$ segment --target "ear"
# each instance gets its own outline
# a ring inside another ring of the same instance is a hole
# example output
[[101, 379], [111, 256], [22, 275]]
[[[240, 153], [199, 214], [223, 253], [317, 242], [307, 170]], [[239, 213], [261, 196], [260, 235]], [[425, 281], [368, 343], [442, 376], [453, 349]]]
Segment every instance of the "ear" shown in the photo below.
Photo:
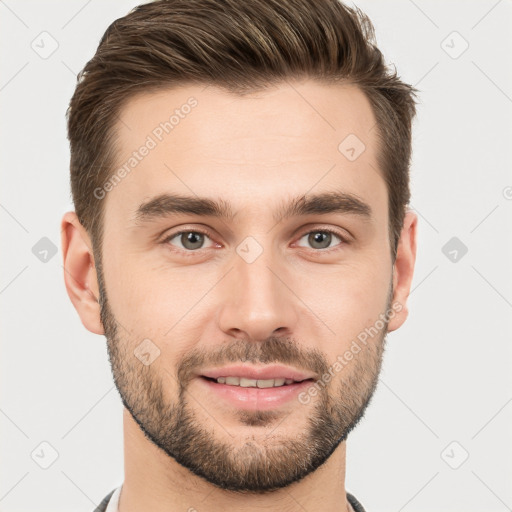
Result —
[[61, 224], [61, 241], [63, 253], [64, 279], [67, 292], [85, 327], [90, 331], [96, 334], [105, 334], [101, 321], [99, 300], [99, 289], [91, 241], [85, 229], [79, 221], [75, 212], [71, 211], [64, 215]]
[[410, 291], [416, 258], [417, 228], [418, 217], [412, 210], [408, 210], [405, 216], [403, 225], [398, 245], [396, 259], [393, 268], [393, 289], [394, 291], [392, 304], [396, 305], [392, 308], [398, 312], [390, 320], [388, 326], [388, 331], [390, 332], [399, 328], [405, 321], [408, 315], [407, 301]]

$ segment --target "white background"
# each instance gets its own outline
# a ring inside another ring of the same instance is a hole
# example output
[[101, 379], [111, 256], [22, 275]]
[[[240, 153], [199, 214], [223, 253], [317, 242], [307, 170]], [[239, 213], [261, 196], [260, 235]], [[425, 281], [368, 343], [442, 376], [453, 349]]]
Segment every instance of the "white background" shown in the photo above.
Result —
[[[375, 26], [379, 46], [404, 80], [420, 88], [420, 103], [414, 129], [414, 153], [412, 173], [412, 205], [420, 217], [418, 257], [408, 320], [400, 330], [389, 335], [381, 381], [365, 418], [349, 438], [346, 486], [370, 512], [455, 511], [512, 511], [512, 374], [511, 370], [512, 254], [512, 198], [511, 150], [512, 135], [511, 0], [451, 1], [401, 0], [383, 2], [366, 0], [356, 4], [369, 14]], [[64, 289], [59, 223], [65, 210], [72, 209], [70, 201], [65, 112], [76, 83], [76, 74], [94, 53], [102, 34], [111, 22], [139, 3], [135, 1], [75, 0], [65, 2], [0, 0], [1, 189], [0, 194], [1, 255], [0, 277], [1, 337], [0, 374], [0, 511], [90, 511], [123, 479], [122, 406], [110, 373], [104, 337], [91, 334], [82, 325]], [[44, 30], [59, 44], [55, 52], [44, 60], [30, 46]], [[454, 236], [469, 249], [457, 262], [451, 262], [441, 249]], [[44, 264], [31, 249], [46, 236], [59, 251]], [[30, 455], [35, 452], [50, 458], [51, 450], [40, 442], [48, 442], [59, 455], [49, 469], [42, 469]], [[470, 47], [457, 58], [453, 58], [463, 47], [465, 39]]]

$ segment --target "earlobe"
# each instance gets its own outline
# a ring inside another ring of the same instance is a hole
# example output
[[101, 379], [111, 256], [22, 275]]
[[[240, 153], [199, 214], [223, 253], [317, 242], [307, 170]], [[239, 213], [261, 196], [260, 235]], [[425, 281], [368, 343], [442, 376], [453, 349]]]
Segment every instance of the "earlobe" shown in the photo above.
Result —
[[63, 217], [61, 224], [61, 240], [63, 255], [64, 279], [67, 292], [70, 299], [78, 313], [83, 324], [88, 330], [96, 334], [105, 334], [101, 321], [100, 312], [100, 306], [98, 302], [99, 293], [97, 277], [91, 241], [85, 229], [79, 221], [75, 212], [67, 212]]
[[417, 233], [417, 227], [418, 217], [413, 211], [409, 210], [405, 216], [400, 238], [397, 250], [397, 254], [393, 269], [393, 286], [394, 294], [392, 302], [393, 309], [396, 313], [390, 320], [388, 326], [388, 332], [398, 329], [405, 321], [408, 315], [408, 311], [407, 300], [410, 293], [413, 276], [416, 257]]

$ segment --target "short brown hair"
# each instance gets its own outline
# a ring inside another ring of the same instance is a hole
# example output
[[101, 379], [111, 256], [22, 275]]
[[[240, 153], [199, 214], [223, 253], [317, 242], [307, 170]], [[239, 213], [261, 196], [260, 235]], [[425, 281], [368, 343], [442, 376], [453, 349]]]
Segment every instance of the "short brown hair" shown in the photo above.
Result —
[[78, 218], [90, 235], [97, 253], [101, 255], [104, 207], [93, 192], [107, 181], [116, 161], [116, 127], [122, 107], [138, 93], [155, 91], [186, 83], [218, 85], [233, 93], [242, 94], [292, 78], [309, 78], [327, 82], [355, 83], [367, 96], [377, 121], [378, 162], [388, 189], [390, 246], [394, 261], [406, 209], [410, 199], [409, 174], [411, 151], [411, 124], [416, 112], [414, 97], [417, 90], [401, 81], [386, 65], [380, 50], [376, 47], [374, 29], [368, 17], [357, 8], [347, 7], [338, 0], [157, 0], [139, 6], [110, 25], [101, 39], [96, 53], [79, 74], [76, 88], [67, 112], [72, 196]]

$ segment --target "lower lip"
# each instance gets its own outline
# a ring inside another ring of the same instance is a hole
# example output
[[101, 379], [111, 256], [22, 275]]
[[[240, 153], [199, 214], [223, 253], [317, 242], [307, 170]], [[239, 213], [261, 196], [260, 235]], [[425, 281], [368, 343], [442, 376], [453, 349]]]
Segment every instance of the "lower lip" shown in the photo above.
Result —
[[219, 396], [238, 408], [246, 410], [269, 410], [281, 406], [297, 397], [298, 394], [313, 384], [313, 380], [309, 380], [278, 387], [266, 388], [243, 387], [217, 383], [201, 376], [199, 379], [207, 388], [211, 392]]

